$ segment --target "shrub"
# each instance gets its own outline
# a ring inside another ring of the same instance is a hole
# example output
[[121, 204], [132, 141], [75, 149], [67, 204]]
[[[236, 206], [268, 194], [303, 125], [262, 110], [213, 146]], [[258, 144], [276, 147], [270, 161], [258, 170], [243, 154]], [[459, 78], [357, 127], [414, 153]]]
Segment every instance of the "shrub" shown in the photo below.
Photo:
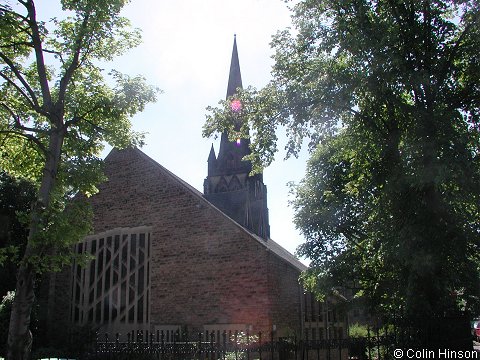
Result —
[[367, 326], [359, 324], [360, 323], [353, 323], [355, 324], [351, 324], [349, 328], [349, 336], [352, 338], [358, 338], [367, 337], [368, 333]]
[[15, 293], [14, 291], [9, 291], [3, 298], [0, 304], [0, 357], [5, 357], [6, 353], [7, 341], [11, 310]]

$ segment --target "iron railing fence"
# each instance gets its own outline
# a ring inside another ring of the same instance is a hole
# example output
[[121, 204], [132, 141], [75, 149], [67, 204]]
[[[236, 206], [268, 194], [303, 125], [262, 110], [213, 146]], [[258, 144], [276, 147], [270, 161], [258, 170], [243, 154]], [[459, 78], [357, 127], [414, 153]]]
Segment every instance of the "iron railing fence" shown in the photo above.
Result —
[[213, 332], [206, 334], [200, 333], [195, 337], [177, 334], [172, 341], [167, 341], [163, 332], [149, 333], [139, 332], [127, 334], [126, 340], [121, 340], [121, 335], [117, 334], [113, 337], [107, 334], [97, 337], [94, 353], [90, 354], [89, 358], [101, 360], [120, 359], [138, 359], [179, 360], [195, 359], [210, 360], [335, 360], [357, 359], [362, 360], [370, 360], [393, 359], [395, 349], [406, 345], [401, 343], [401, 339], [394, 334], [379, 335], [369, 333], [367, 337], [338, 339], [314, 340], [306, 340], [294, 338], [274, 339], [274, 333], [267, 334], [258, 333], [253, 335], [235, 332], [231, 337], [225, 332], [219, 337]]

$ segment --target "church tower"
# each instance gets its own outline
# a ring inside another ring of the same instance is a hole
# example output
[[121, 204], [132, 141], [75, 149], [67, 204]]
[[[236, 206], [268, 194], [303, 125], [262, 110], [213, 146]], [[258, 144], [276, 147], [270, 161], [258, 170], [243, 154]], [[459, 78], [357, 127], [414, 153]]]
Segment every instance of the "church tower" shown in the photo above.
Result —
[[[249, 230], [266, 240], [270, 237], [267, 202], [267, 189], [263, 182], [263, 174], [248, 176], [253, 167], [249, 161], [243, 161], [242, 158], [250, 153], [248, 139], [239, 139], [235, 141], [229, 141], [227, 132], [225, 130], [221, 136], [218, 158], [212, 145], [208, 159], [208, 175], [204, 181], [204, 197], [230, 217]], [[235, 37], [233, 47], [226, 98], [234, 96], [237, 88], [242, 88], [242, 82], [237, 49], [236, 39]]]

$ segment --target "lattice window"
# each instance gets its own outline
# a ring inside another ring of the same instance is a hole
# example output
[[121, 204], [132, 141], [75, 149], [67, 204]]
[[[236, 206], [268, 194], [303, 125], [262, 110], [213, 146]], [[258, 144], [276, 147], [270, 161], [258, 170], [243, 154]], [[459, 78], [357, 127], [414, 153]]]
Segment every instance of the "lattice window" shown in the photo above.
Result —
[[150, 266], [150, 247], [151, 243], [149, 229], [145, 227], [137, 228], [123, 228], [87, 237], [83, 242], [77, 244], [75, 249], [78, 254], [89, 253], [95, 258], [84, 268], [75, 262], [72, 269], [72, 295], [71, 318], [74, 323], [79, 324], [93, 323], [100, 324], [118, 323], [145, 324], [149, 322]]

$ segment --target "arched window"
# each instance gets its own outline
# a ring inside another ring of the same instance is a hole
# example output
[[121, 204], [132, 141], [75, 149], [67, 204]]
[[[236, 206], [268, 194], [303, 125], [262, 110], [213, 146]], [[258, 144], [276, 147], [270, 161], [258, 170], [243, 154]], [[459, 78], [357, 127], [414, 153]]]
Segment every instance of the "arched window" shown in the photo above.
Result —
[[226, 160], [226, 165], [227, 169], [232, 169], [236, 167], [237, 167], [237, 160], [234, 154], [230, 152], [231, 153], [228, 153]]
[[230, 191], [234, 191], [242, 189], [242, 186], [237, 176], [234, 175], [230, 181], [228, 187]]
[[224, 177], [221, 177], [221, 178], [215, 188], [215, 193], [223, 192], [227, 192], [228, 190], [228, 185]]

